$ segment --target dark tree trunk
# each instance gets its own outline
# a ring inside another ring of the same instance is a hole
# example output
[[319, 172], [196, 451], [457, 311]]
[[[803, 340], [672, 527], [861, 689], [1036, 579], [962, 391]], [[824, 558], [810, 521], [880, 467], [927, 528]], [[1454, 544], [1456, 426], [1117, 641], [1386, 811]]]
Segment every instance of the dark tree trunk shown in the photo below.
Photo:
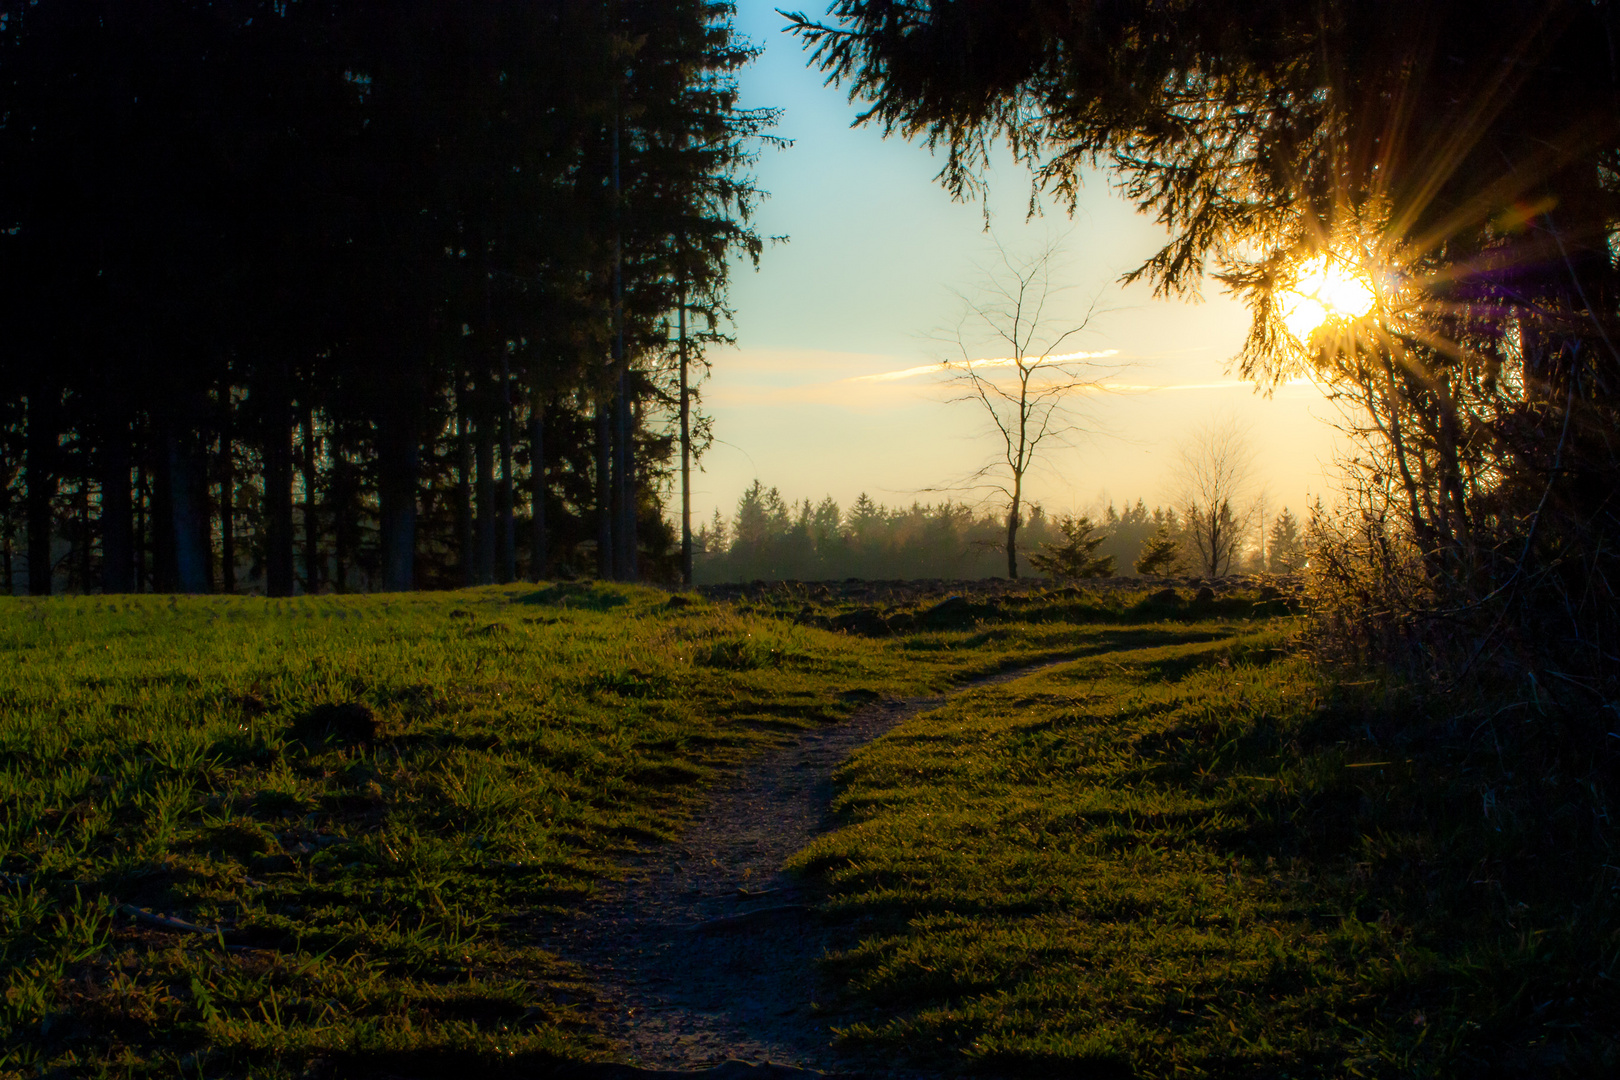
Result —
[[476, 519], [477, 585], [493, 584], [495, 578], [496, 552], [496, 520], [494, 462], [494, 430], [490, 419], [486, 413], [480, 416], [475, 429], [477, 498]]
[[199, 434], [189, 446], [191, 479], [193, 487], [195, 513], [194, 524], [194, 538], [201, 558], [202, 578], [202, 592], [213, 593], [216, 584], [214, 539], [213, 534], [213, 506], [209, 481], [209, 454], [207, 439]]
[[468, 389], [458, 375], [457, 398], [457, 486], [455, 507], [458, 543], [458, 558], [462, 586], [470, 586], [476, 583], [475, 533], [472, 501], [474, 461]]
[[131, 453], [129, 427], [122, 421], [108, 424], [105, 434], [101, 457], [102, 473], [100, 511], [100, 527], [102, 547], [101, 585], [104, 593], [115, 594], [134, 592], [133, 537], [133, 503], [131, 489]]
[[531, 394], [530, 432], [531, 452], [532, 508], [532, 530], [529, 581], [538, 582], [544, 578], [548, 559], [546, 508], [547, 486], [545, 444], [545, 405], [540, 391], [536, 389]]
[[1021, 507], [1020, 493], [1015, 481], [1015, 488], [1008, 515], [1006, 537], [1007, 575], [1009, 579], [1016, 580], [1018, 576], [1017, 548], [1016, 541]]
[[174, 436], [165, 421], [155, 433], [152, 451], [153, 467], [151, 476], [150, 523], [152, 556], [151, 591], [155, 593], [172, 593], [178, 591], [179, 577], [176, 552], [173, 459], [168, 447]]
[[516, 579], [515, 481], [513, 474], [513, 415], [509, 361], [503, 351], [500, 433], [501, 475], [499, 497], [499, 582], [506, 585]]
[[81, 468], [76, 484], [77, 538], [75, 556], [77, 587], [81, 592], [88, 593], [92, 586], [92, 552], [94, 537], [91, 523], [90, 498], [90, 481], [87, 468]]
[[134, 536], [135, 558], [135, 592], [152, 592], [152, 577], [148, 562], [148, 554], [151, 546], [149, 539], [150, 508], [152, 503], [150, 471], [141, 460], [137, 460], [135, 467], [135, 532]]
[[385, 417], [378, 430], [379, 453], [378, 466], [381, 553], [383, 568], [383, 590], [393, 592], [410, 591], [415, 588], [415, 567], [418, 487], [420, 468], [420, 445], [417, 427], [410, 410]]
[[322, 559], [319, 548], [320, 528], [317, 495], [317, 461], [315, 441], [314, 412], [312, 405], [305, 402], [301, 414], [301, 466], [304, 495], [303, 510], [305, 589], [310, 595], [319, 594], [322, 582]]
[[334, 590], [339, 593], [347, 592], [353, 546], [352, 539], [353, 528], [352, 521], [351, 473], [352, 467], [347, 460], [341, 440], [334, 436], [331, 446], [332, 466], [332, 481], [328, 491], [334, 523]]
[[218, 509], [221, 539], [221, 571], [222, 589], [227, 595], [236, 592], [235, 502], [234, 451], [234, 420], [230, 386], [225, 386], [222, 395], [219, 472], [219, 488]]
[[59, 423], [58, 410], [49, 403], [49, 394], [38, 394], [29, 402], [25, 448], [26, 491], [25, 508], [29, 594], [37, 596], [50, 595], [52, 591], [54, 564], [52, 549], [54, 504], [58, 491], [58, 457]]
[[603, 402], [598, 402], [595, 411], [595, 430], [596, 442], [595, 465], [597, 528], [597, 573], [599, 578], [610, 579], [613, 575], [613, 540], [614, 536], [611, 473], [611, 423], [609, 407]]
[[609, 496], [604, 502], [612, 523], [607, 539], [610, 549], [607, 562], [611, 576], [617, 580], [625, 579], [629, 572], [625, 555], [627, 538], [625, 534], [626, 470], [629, 454], [626, 446], [625, 349], [623, 298], [623, 257], [622, 190], [620, 162], [621, 146], [621, 118], [619, 114], [619, 87], [614, 83], [614, 119], [611, 150], [611, 184], [613, 197], [614, 250], [612, 313], [612, 362], [617, 375], [615, 431], [612, 440]]
[[209, 588], [206, 499], [198, 497], [207, 487], [189, 438], [171, 430], [166, 433], [164, 451], [168, 464], [171, 516], [169, 530], [172, 538], [174, 575], [173, 591], [194, 594], [207, 593]]
[[690, 588], [693, 583], [693, 560], [691, 523], [690, 444], [690, 395], [686, 327], [686, 306], [684, 291], [679, 304], [678, 328], [679, 384], [682, 530], [681, 537], [681, 573], [683, 586]]
[[617, 532], [618, 546], [616, 566], [618, 580], [638, 581], [637, 497], [635, 476], [634, 425], [629, 389], [629, 373], [621, 366], [616, 406], [615, 464], [618, 514]]
[[266, 595], [273, 597], [293, 596], [295, 587], [292, 482], [293, 460], [291, 406], [285, 371], [280, 377], [272, 379], [265, 392], [261, 420], [263, 427], [264, 552], [266, 579]]

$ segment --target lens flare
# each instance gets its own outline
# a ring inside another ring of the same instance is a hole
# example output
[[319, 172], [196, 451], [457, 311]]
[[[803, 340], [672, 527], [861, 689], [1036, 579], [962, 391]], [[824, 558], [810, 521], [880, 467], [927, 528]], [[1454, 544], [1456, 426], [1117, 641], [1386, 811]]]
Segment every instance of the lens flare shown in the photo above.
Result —
[[1370, 279], [1342, 261], [1324, 254], [1303, 265], [1294, 283], [1277, 295], [1282, 320], [1290, 332], [1301, 342], [1308, 341], [1315, 331], [1330, 320], [1354, 320], [1365, 316], [1375, 304], [1375, 295]]

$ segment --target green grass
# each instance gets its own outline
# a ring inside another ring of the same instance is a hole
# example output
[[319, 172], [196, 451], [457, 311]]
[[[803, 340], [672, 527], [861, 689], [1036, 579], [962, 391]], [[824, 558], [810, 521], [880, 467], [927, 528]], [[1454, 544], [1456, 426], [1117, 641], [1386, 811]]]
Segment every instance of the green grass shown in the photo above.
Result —
[[[864, 691], [912, 695], [1013, 665], [1100, 648], [1079, 623], [1125, 612], [1126, 600], [1039, 599], [1037, 620], [957, 619], [953, 625], [877, 642], [643, 588], [557, 585], [398, 596], [293, 599], [122, 597], [0, 601], [0, 1073], [296, 1075], [311, 1061], [449, 1058], [484, 1062], [600, 1056], [605, 1047], [573, 1006], [588, 976], [533, 946], [535, 928], [577, 904], [633, 847], [670, 839], [718, 771], [791, 732], [845, 716]], [[312, 709], [363, 703], [377, 725], [370, 737], [310, 725]], [[135, 909], [220, 929], [213, 935], [177, 933], [130, 918]], [[1168, 624], [1138, 631], [1172, 638], [1185, 630]]]
[[1010, 1076], [1611, 1076], [1620, 1065], [1620, 938], [1606, 798], [1589, 777], [1552, 775], [1547, 756], [1497, 754], [1454, 715], [1416, 716], [1422, 703], [1379, 686], [1335, 686], [1265, 628], [1181, 645], [1119, 639], [1116, 650], [960, 697], [858, 752], [840, 774], [843, 827], [815, 841], [793, 864], [829, 887], [829, 914], [851, 922], [861, 941], [828, 963], [844, 1043], [941, 1067]]
[[[1371, 676], [1335, 683], [1291, 650], [1281, 608], [1240, 594], [1204, 604], [1152, 604], [1140, 594], [1039, 591], [931, 614], [929, 598], [893, 593], [879, 609], [782, 586], [729, 606], [632, 587], [552, 584], [426, 595], [297, 599], [122, 597], [0, 601], [0, 1074], [294, 1077], [326, 1062], [342, 1074], [535, 1071], [611, 1052], [580, 1006], [591, 978], [536, 945], [542, 930], [573, 912], [633, 849], [669, 840], [724, 769], [799, 730], [840, 719], [872, 693], [910, 695], [1047, 659], [1069, 663], [958, 698], [857, 754], [841, 773], [843, 826], [796, 857], [858, 942], [826, 965], [839, 1036], [850, 1045], [954, 1071], [1009, 1075], [1264, 1076], [1598, 1075], [1618, 1069], [1620, 926], [1610, 804], [1617, 752], [1587, 747], [1542, 703], [1425, 697]], [[316, 723], [323, 705], [367, 707], [375, 729]], [[169, 915], [217, 931], [182, 934], [131, 914]], [[875, 638], [824, 630], [852, 612]]]

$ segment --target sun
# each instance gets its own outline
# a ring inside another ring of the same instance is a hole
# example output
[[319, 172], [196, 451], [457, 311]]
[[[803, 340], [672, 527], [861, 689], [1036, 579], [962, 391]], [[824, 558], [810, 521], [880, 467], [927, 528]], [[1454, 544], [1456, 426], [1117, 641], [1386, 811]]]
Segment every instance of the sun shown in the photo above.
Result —
[[1375, 295], [1370, 279], [1342, 260], [1323, 254], [1303, 265], [1293, 283], [1278, 294], [1277, 301], [1283, 322], [1298, 341], [1306, 342], [1319, 327], [1331, 320], [1354, 320], [1365, 316], [1375, 304]]

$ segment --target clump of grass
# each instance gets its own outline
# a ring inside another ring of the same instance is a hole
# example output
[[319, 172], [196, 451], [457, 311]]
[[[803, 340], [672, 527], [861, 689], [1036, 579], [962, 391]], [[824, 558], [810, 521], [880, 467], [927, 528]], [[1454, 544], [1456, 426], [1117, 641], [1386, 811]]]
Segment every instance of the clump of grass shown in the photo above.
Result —
[[843, 986], [840, 1037], [940, 1064], [1020, 1077], [1040, 1070], [1126, 1076], [1445, 1075], [1597, 1075], [1620, 1067], [1616, 878], [1603, 870], [1615, 832], [1555, 776], [1522, 775], [1519, 786], [1567, 795], [1534, 805], [1524, 798], [1491, 802], [1492, 779], [1514, 771], [1453, 740], [1413, 741], [1404, 708], [1423, 704], [1384, 686], [1337, 686], [1295, 653], [1273, 629], [1174, 645], [1143, 640], [1037, 675], [967, 694], [858, 753], [841, 773], [843, 826], [795, 857], [796, 868], [827, 883], [830, 915], [852, 920], [861, 942], [828, 963], [833, 984]]

